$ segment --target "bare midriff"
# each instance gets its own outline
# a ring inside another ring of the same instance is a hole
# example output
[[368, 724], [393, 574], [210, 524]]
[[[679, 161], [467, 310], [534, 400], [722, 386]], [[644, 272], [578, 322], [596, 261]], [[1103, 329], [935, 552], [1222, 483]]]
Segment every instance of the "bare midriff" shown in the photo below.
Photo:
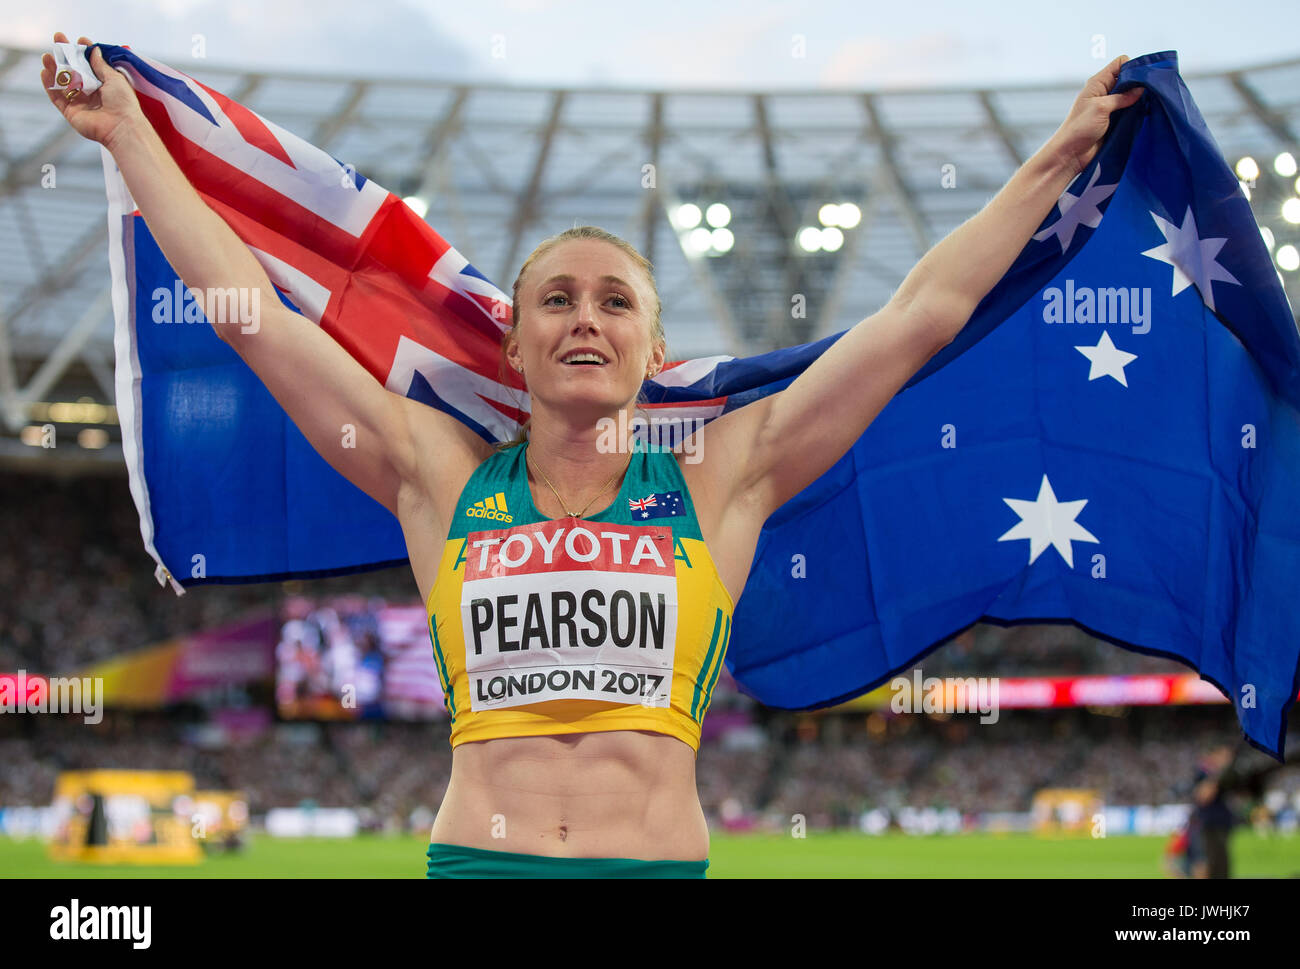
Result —
[[558, 857], [634, 858], [652, 860], [705, 860], [709, 852], [708, 830], [695, 783], [695, 751], [676, 737], [639, 730], [619, 730], [464, 742], [454, 748], [451, 779], [431, 833], [431, 842], [491, 850]]

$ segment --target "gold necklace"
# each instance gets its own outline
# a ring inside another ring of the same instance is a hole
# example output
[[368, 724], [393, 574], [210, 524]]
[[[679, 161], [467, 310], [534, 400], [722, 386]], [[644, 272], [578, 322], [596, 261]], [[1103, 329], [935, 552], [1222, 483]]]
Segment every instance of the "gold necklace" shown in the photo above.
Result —
[[[569, 517], [582, 518], [586, 511], [595, 500], [603, 494], [608, 487], [620, 473], [616, 471], [603, 485], [593, 498], [576, 514], [570, 510], [553, 485], [542, 470], [533, 465], [533, 470], [538, 472], [556, 497], [558, 502]], [[633, 451], [629, 456], [628, 463], [624, 469], [624, 473], [630, 465]], [[527, 451], [525, 457], [527, 462]]]

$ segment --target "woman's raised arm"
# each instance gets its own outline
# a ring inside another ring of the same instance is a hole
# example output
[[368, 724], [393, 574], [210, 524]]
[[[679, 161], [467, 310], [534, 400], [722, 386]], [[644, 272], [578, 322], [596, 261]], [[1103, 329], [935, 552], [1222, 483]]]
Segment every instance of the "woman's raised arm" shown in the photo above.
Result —
[[[145, 115], [128, 80], [107, 64], [97, 46], [88, 59], [103, 86], [92, 94], [69, 99], [53, 90], [54, 57], [46, 53], [40, 78], [51, 100], [78, 133], [103, 145], [113, 156], [147, 226], [170, 264], [192, 292], [242, 292], [241, 305], [258, 307], [257, 320], [242, 326], [238, 313], [226, 314], [230, 322], [214, 324], [214, 329], [250, 366], [318, 453], [341, 474], [396, 515], [402, 486], [428, 474], [420, 483], [440, 493], [475, 462], [481, 443], [468, 428], [445, 414], [390, 392], [316, 324], [284, 306], [264, 269], [226, 222], [204, 202], [167, 150]], [[413, 426], [419, 421], [421, 452], [437, 451], [439, 461], [418, 462]], [[54, 41], [67, 42], [59, 32]]]

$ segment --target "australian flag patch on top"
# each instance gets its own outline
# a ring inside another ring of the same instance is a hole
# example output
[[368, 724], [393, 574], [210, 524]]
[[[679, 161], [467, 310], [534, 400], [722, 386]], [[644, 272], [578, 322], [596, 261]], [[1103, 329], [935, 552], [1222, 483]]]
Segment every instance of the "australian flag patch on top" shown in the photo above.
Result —
[[679, 490], [663, 493], [654, 493], [638, 499], [628, 498], [629, 511], [633, 520], [642, 520], [674, 516], [684, 514], [684, 504]]

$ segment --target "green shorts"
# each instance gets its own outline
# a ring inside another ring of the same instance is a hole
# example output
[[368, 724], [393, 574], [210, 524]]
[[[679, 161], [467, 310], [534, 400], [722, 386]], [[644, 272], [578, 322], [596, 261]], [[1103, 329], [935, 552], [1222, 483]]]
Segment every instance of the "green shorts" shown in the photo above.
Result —
[[495, 851], [432, 842], [428, 849], [427, 878], [705, 878], [709, 861], [655, 860], [615, 858], [555, 857]]

